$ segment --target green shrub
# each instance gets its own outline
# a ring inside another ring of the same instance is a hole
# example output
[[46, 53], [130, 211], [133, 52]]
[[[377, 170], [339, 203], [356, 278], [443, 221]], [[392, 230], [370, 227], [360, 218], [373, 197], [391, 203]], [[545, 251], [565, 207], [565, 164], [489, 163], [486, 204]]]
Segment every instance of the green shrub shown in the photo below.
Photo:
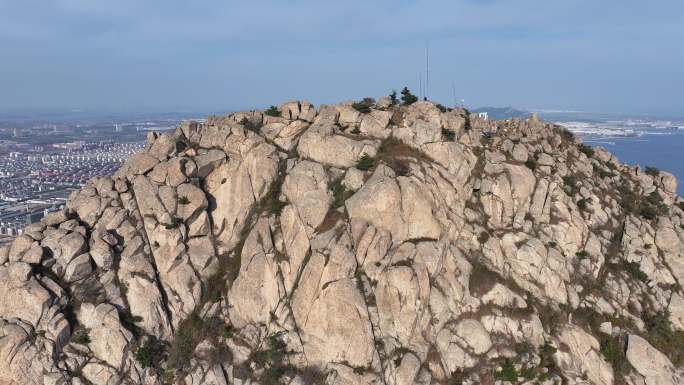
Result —
[[569, 187], [574, 188], [576, 184], [576, 178], [572, 175], [567, 175], [562, 177], [564, 184], [565, 185]]
[[[254, 123], [250, 120], [245, 117], [243, 117], [239, 123], [243, 125], [247, 130], [252, 131], [258, 133], [260, 132], [261, 125], [258, 125]], [[276, 116], [280, 116], [278, 112], [278, 115], [274, 115]]]
[[478, 240], [480, 244], [484, 244], [489, 240], [490, 236], [490, 234], [486, 231], [483, 230], [478, 237]]
[[645, 169], [645, 173], [651, 176], [656, 177], [660, 173], [659, 169], [653, 166], [647, 166]]
[[648, 334], [647, 339], [654, 347], [668, 356], [674, 365], [678, 367], [684, 363], [684, 332], [680, 331], [673, 331], [669, 316], [669, 312], [665, 311], [661, 311], [654, 314], [646, 314], [642, 315], [646, 328]]
[[635, 279], [644, 282], [648, 282], [648, 275], [641, 270], [639, 262], [632, 261], [630, 262], [625, 260], [623, 263], [623, 267], [627, 273]]
[[223, 325], [220, 330], [219, 335], [224, 338], [227, 339], [231, 339], [234, 335], [234, 330], [232, 326], [230, 325]]
[[339, 178], [332, 182], [330, 186], [330, 190], [333, 195], [333, 207], [336, 208], [343, 206], [345, 202], [353, 193], [352, 191], [348, 191], [342, 182], [343, 178]]
[[84, 328], [80, 328], [76, 329], [74, 333], [72, 335], [70, 341], [77, 344], [85, 345], [90, 343], [91, 341], [88, 330]]
[[352, 103], [352, 108], [362, 113], [370, 113], [371, 111], [371, 107], [375, 104], [375, 100], [371, 98], [365, 98], [361, 101]]
[[396, 90], [392, 90], [392, 91], [389, 95], [390, 100], [391, 104], [391, 105], [395, 105], [399, 103], [398, 102], [397, 94]]
[[574, 140], [574, 136], [575, 137], [574, 133], [566, 128], [562, 127], [559, 129], [561, 130], [561, 134], [564, 139], [569, 141]]
[[619, 336], [610, 336], [601, 334], [600, 342], [600, 351], [605, 358], [612, 366], [616, 374], [627, 374], [629, 371], [629, 364], [626, 357], [624, 346]]
[[443, 128], [441, 132], [442, 132], [442, 136], [448, 141], [454, 141], [455, 139], [455, 132], [451, 130]]
[[645, 205], [641, 207], [639, 212], [641, 216], [648, 220], [655, 220], [658, 216], [658, 214], [656, 210], [653, 206], [647, 205]]
[[588, 205], [589, 201], [590, 200], [582, 198], [584, 199], [580, 199], [577, 203], [578, 208], [583, 211], [585, 211], [588, 209]]
[[263, 114], [274, 117], [278, 117], [281, 116], [281, 113], [276, 106], [272, 105], [269, 108], [263, 112], [265, 113]]
[[576, 256], [580, 259], [585, 259], [589, 257], [589, 253], [587, 251], [583, 250], [576, 252]]
[[188, 196], [182, 196], [178, 198], [178, 203], [182, 205], [186, 205], [190, 203], [190, 200], [186, 197]]
[[594, 153], [594, 149], [590, 146], [589, 146], [582, 143], [578, 145], [579, 151], [583, 153], [589, 158], [593, 157]]
[[447, 112], [447, 108], [441, 104], [438, 103], [437, 105], [436, 103], [436, 107], [440, 110], [440, 112], [444, 113]]
[[498, 380], [514, 382], [517, 382], [519, 376], [517, 371], [515, 367], [511, 361], [507, 359], [502, 366], [501, 370], [494, 373], [494, 377]]
[[259, 382], [267, 385], [274, 384], [279, 384], [281, 378], [287, 371], [293, 368], [284, 361], [287, 353], [286, 349], [286, 345], [281, 338], [281, 332], [267, 337], [266, 346], [252, 354], [251, 361], [255, 362], [260, 367], [265, 368]]
[[577, 192], [577, 181], [574, 175], [567, 175], [562, 177], [562, 179], [566, 189], [569, 193], [571, 195], [575, 195]]
[[179, 324], [169, 350], [168, 363], [169, 367], [179, 369], [184, 368], [189, 365], [192, 354], [196, 346], [205, 338], [207, 331], [205, 323], [196, 313], [192, 313], [184, 320]]
[[162, 224], [167, 230], [177, 228], [182, 221], [181, 219], [176, 217], [172, 217], [171, 220], [171, 222]]
[[376, 160], [372, 157], [367, 154], [364, 153], [358, 161], [356, 165], [356, 168], [360, 170], [365, 171], [369, 170], [375, 166]]
[[411, 92], [407, 87], [404, 87], [402, 91], [401, 92], [401, 99], [404, 105], [410, 105], [418, 101], [418, 98], [414, 95]]
[[525, 162], [525, 166], [531, 170], [535, 170], [537, 166], [537, 164], [536, 160], [530, 158]]
[[154, 367], [158, 369], [165, 353], [165, 345], [154, 336], [149, 336], [143, 345], [138, 348], [135, 353], [135, 360], [144, 368]]
[[597, 174], [600, 176], [598, 177], [604, 178], [611, 177], [613, 174], [610, 172], [604, 169], [596, 164], [592, 164], [593, 171]]

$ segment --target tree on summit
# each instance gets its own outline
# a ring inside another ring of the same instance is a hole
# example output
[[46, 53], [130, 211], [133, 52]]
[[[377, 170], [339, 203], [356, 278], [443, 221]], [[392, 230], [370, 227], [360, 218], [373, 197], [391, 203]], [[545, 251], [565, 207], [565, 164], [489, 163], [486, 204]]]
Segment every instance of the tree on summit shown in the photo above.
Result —
[[404, 105], [410, 105], [418, 101], [418, 98], [414, 95], [411, 92], [407, 87], [404, 87], [402, 91], [401, 92], [401, 99]]

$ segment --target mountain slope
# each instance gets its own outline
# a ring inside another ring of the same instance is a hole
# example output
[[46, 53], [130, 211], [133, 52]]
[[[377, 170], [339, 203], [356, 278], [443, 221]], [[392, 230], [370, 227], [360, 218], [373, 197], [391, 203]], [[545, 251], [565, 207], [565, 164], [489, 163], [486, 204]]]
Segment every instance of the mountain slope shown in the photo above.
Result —
[[683, 384], [684, 298], [680, 281], [684, 279], [684, 203], [676, 194], [676, 179], [666, 172], [622, 165], [604, 149], [586, 147], [570, 133], [533, 117], [527, 120], [484, 121], [464, 110], [448, 110], [427, 101], [398, 107], [385, 98], [370, 106], [348, 103], [317, 108], [306, 102], [287, 102], [277, 110], [244, 112], [182, 124], [173, 134], [150, 134], [146, 150], [130, 158], [114, 177], [95, 179], [70, 197], [66, 208], [29, 227], [10, 246], [0, 250], [0, 364], [0, 384], [163, 384], [491, 384], [498, 380], [550, 384]]

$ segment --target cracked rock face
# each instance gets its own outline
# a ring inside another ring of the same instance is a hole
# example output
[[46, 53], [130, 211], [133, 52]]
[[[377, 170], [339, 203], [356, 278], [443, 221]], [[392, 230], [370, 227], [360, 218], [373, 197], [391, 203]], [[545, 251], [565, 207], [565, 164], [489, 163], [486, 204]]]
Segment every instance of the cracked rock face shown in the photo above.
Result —
[[180, 125], [175, 131], [149, 135], [146, 150], [130, 158], [113, 177], [96, 178], [71, 196], [64, 210], [51, 214], [0, 249], [0, 385], [39, 384], [188, 384], [335, 384], [615, 384], [648, 385], [684, 384], [684, 201], [676, 195], [677, 181], [671, 174], [624, 165], [602, 148], [590, 149], [569, 133], [534, 116], [526, 120], [490, 121], [425, 101], [402, 107], [385, 98], [365, 109], [349, 102], [317, 108], [304, 101], [287, 102], [276, 110], [243, 112]]

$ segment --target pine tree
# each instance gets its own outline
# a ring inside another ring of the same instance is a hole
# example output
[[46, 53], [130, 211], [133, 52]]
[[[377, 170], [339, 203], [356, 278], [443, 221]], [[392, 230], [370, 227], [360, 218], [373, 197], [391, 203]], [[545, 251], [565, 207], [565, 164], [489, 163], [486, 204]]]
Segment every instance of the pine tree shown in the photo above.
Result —
[[406, 87], [405, 86], [401, 92], [401, 98], [403, 102], [404, 105], [410, 105], [418, 101], [418, 98], [410, 92], [410, 90]]

